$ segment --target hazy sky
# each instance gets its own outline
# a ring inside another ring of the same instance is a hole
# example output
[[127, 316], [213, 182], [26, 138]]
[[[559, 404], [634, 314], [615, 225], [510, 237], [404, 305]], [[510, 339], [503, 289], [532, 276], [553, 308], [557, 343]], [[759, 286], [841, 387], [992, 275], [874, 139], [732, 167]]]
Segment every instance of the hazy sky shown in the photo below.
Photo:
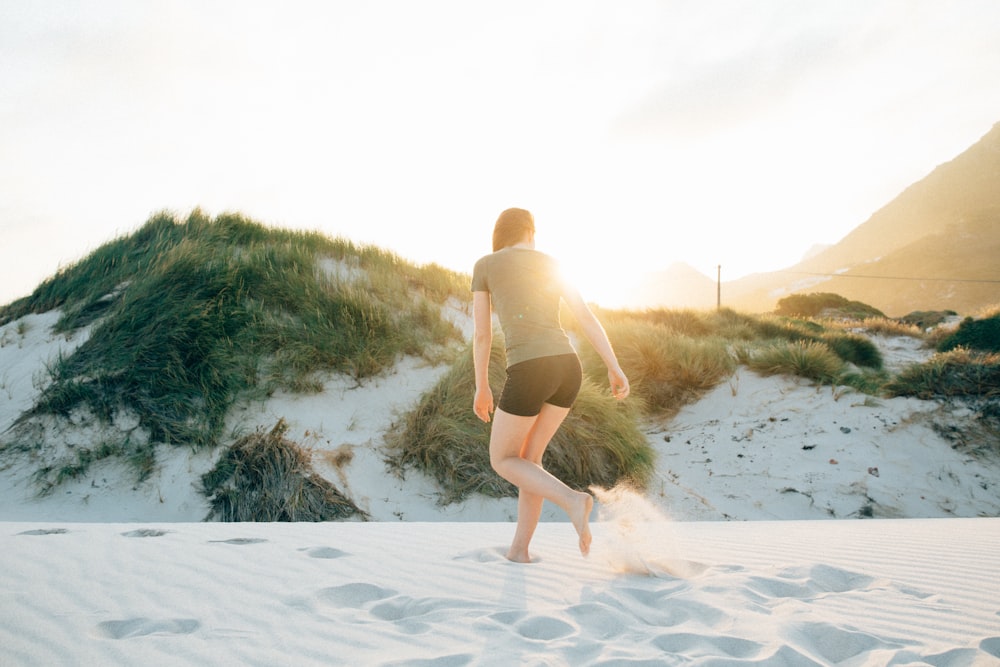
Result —
[[0, 304], [28, 293], [45, 277], [165, 209], [184, 215], [197, 205], [212, 215], [235, 210], [268, 224], [326, 232], [389, 248], [409, 259], [467, 271], [488, 250], [492, 224], [503, 207], [531, 208], [539, 227], [538, 244], [578, 274], [585, 297], [611, 305], [613, 291], [638, 272], [659, 270], [683, 260], [712, 277], [721, 263], [724, 279], [794, 265], [814, 243], [835, 243], [907, 186], [973, 144], [1000, 119], [1000, 2], [919, 0], [563, 1], [376, 1], [0, 0]]

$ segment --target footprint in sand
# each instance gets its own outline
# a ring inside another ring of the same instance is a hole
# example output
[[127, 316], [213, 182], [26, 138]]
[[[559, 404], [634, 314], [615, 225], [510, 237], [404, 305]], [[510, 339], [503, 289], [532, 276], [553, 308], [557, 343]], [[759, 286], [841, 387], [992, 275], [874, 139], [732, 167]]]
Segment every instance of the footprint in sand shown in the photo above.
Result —
[[309, 548], [300, 549], [300, 551], [305, 551], [308, 557], [320, 559], [334, 559], [348, 556], [349, 554], [340, 550], [330, 547], [315, 547]]
[[758, 642], [733, 636], [707, 635], [700, 635], [691, 633], [664, 634], [652, 640], [653, 645], [666, 653], [693, 656], [725, 656], [741, 660], [754, 660], [761, 657], [761, 652], [767, 647]]
[[151, 635], [180, 634], [190, 634], [196, 631], [202, 624], [196, 619], [162, 619], [134, 618], [122, 620], [112, 620], [99, 623], [97, 627], [100, 635], [113, 639], [123, 639]]
[[547, 641], [559, 639], [572, 635], [576, 632], [576, 628], [558, 618], [547, 616], [531, 616], [518, 623], [515, 628], [520, 635], [528, 639]]
[[26, 531], [17, 534], [19, 535], [47, 535], [64, 534], [68, 532], [68, 530], [64, 528], [55, 528], [51, 529], [38, 529]]
[[398, 592], [377, 585], [359, 582], [321, 589], [317, 595], [322, 601], [340, 607], [360, 608], [366, 604], [395, 596]]
[[385, 667], [465, 667], [473, 663], [476, 657], [474, 654], [452, 654], [448, 655], [425, 659], [407, 659], [396, 662], [391, 662], [385, 663]]
[[577, 632], [577, 628], [562, 620], [551, 616], [531, 615], [522, 610], [511, 610], [489, 614], [489, 619], [499, 624], [511, 627], [524, 638], [544, 641], [563, 638]]
[[884, 651], [903, 648], [901, 644], [884, 640], [862, 631], [840, 627], [824, 622], [818, 623], [806, 623], [799, 625], [797, 634], [801, 635], [801, 641], [794, 644], [812, 647], [815, 653], [831, 664], [837, 664], [850, 660], [859, 658], [874, 651]]
[[979, 648], [984, 652], [993, 657], [1000, 658], [1000, 637], [991, 637], [981, 641]]
[[473, 601], [461, 599], [433, 598], [434, 597], [416, 599], [403, 595], [399, 595], [378, 604], [371, 609], [371, 615], [382, 620], [396, 622], [412, 618], [432, 616], [437, 612], [450, 612], [454, 610], [464, 610], [477, 609], [482, 606]]
[[776, 577], [751, 577], [748, 582], [748, 589], [767, 598], [792, 598], [805, 600], [831, 593], [868, 590], [876, 583], [876, 579], [867, 575], [856, 573], [825, 565], [816, 565], [809, 568], [787, 568], [777, 573]]
[[[623, 587], [599, 593], [590, 601], [618, 611], [627, 616], [633, 624], [637, 622], [663, 627], [671, 627], [690, 622], [700, 624], [706, 627], [713, 627], [724, 619], [725, 614], [719, 607], [674, 596], [679, 590], [677, 586], [656, 590], [628, 587]], [[682, 584], [681, 588], [686, 588], [687, 584]]]
[[[503, 548], [496, 547], [494, 548], [484, 548], [462, 553], [454, 557], [453, 560], [468, 560], [478, 562], [497, 562], [510, 563], [505, 554]], [[541, 559], [536, 559], [532, 562], [540, 562]]]
[[590, 603], [583, 603], [568, 608], [567, 612], [586, 632], [587, 636], [600, 640], [610, 640], [627, 631], [634, 624], [634, 619], [621, 611], [604, 604]]
[[157, 537], [165, 535], [170, 531], [154, 529], [137, 529], [120, 534], [123, 536], [132, 538]]
[[209, 543], [220, 543], [236, 545], [246, 545], [264, 543], [269, 541], [263, 538], [233, 538], [226, 540], [210, 540]]

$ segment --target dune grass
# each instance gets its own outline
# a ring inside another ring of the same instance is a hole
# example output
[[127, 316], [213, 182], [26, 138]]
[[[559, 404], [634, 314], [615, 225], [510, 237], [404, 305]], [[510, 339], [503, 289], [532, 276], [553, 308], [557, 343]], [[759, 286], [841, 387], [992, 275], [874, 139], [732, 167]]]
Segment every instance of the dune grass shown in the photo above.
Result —
[[[417, 407], [397, 423], [387, 437], [390, 466], [402, 477], [413, 467], [434, 478], [441, 489], [439, 502], [443, 505], [461, 501], [476, 493], [492, 497], [516, 497], [516, 488], [501, 478], [492, 470], [489, 460], [489, 426], [476, 419], [471, 407], [475, 384], [471, 345], [455, 362], [434, 388], [425, 394]], [[550, 444], [543, 458], [543, 466], [571, 487], [584, 490], [592, 485], [610, 487], [623, 482], [642, 489], [653, 471], [654, 453], [637, 425], [636, 404], [618, 403], [601, 387], [585, 379], [574, 408]], [[495, 335], [489, 373], [494, 396], [498, 398], [505, 379], [502, 334]]]
[[762, 375], [794, 375], [827, 384], [835, 382], [841, 375], [845, 363], [827, 346], [819, 342], [789, 341], [761, 346], [747, 346], [738, 348], [737, 357], [741, 363]]
[[[123, 438], [109, 449], [131, 461], [130, 442], [212, 447], [220, 442], [229, 408], [239, 397], [262, 396], [280, 388], [298, 392], [319, 390], [323, 373], [347, 373], [358, 379], [375, 375], [394, 365], [401, 354], [429, 355], [460, 340], [462, 334], [441, 316], [442, 303], [453, 297], [466, 298], [467, 284], [461, 275], [436, 267], [416, 267], [387, 252], [312, 233], [271, 229], [234, 214], [211, 219], [196, 211], [183, 222], [166, 215], [155, 216], [134, 234], [115, 240], [41, 284], [33, 294], [0, 310], [0, 320], [7, 321], [27, 313], [63, 309], [57, 329], [68, 332], [91, 325], [90, 338], [71, 354], [57, 359], [50, 369], [51, 379], [36, 403], [17, 423], [46, 415], [67, 416], [84, 409], [103, 423], [113, 423], [118, 415], [135, 415], [146, 438]], [[90, 459], [54, 464], [57, 471], [72, 465], [79, 475]], [[39, 445], [22, 439], [16, 446], [23, 450]]]
[[[623, 311], [598, 311], [626, 371], [637, 379], [639, 390], [652, 408], [671, 411], [694, 399], [730, 375], [738, 362], [762, 373], [784, 373], [829, 383], [850, 379], [881, 377], [883, 365], [882, 354], [869, 338], [852, 330], [878, 326], [871, 318], [849, 324], [845, 322], [738, 313], [730, 309], [711, 311], [669, 311], [659, 309], [641, 312]], [[586, 352], [585, 357], [596, 374], [601, 373], [595, 356]]]
[[884, 391], [891, 396], [912, 396], [926, 400], [961, 401], [962, 405], [975, 411], [971, 423], [961, 430], [933, 425], [942, 437], [952, 442], [952, 447], [960, 447], [971, 453], [995, 457], [1000, 454], [1000, 353], [975, 351], [959, 347], [935, 355], [924, 363], [913, 365], [885, 384]]
[[238, 440], [223, 453], [213, 469], [202, 477], [205, 495], [209, 498], [211, 512], [206, 519], [227, 522], [252, 521], [313, 521], [342, 520], [355, 517], [364, 519], [368, 516], [328, 481], [313, 470], [310, 454], [295, 443], [284, 438], [288, 425], [281, 419], [270, 432], [259, 431]]
[[926, 336], [924, 330], [914, 322], [903, 319], [898, 320], [881, 317], [866, 317], [858, 320], [847, 320], [825, 321], [825, 325], [842, 330], [864, 332], [870, 335], [879, 335], [893, 337], [904, 336], [920, 340]]
[[[716, 336], [695, 337], [686, 333], [677, 333], [664, 324], [660, 316], [649, 322], [635, 319], [612, 321], [605, 327], [624, 371], [629, 378], [634, 397], [641, 400], [647, 412], [670, 414], [691, 402], [729, 376], [735, 368], [734, 360], [728, 352], [726, 341]], [[598, 386], [606, 386], [608, 382], [605, 366], [591, 346], [583, 342], [580, 346], [582, 360], [587, 377]], [[682, 328], [686, 332], [697, 331], [697, 326]], [[696, 318], [685, 318], [689, 322], [697, 322]]]
[[885, 384], [885, 391], [891, 396], [912, 396], [924, 399], [967, 397], [995, 399], [1000, 397], [1000, 353], [985, 353], [963, 348], [956, 348], [945, 352], [938, 353], [926, 362], [910, 366]]

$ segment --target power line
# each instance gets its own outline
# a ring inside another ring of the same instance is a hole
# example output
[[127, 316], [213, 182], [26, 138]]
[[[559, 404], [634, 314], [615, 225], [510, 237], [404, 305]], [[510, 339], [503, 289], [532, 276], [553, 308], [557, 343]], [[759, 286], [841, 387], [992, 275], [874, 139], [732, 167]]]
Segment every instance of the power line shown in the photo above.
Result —
[[842, 274], [820, 273], [784, 270], [780, 270], [775, 273], [786, 273], [821, 277], [842, 278], [857, 278], [910, 281], [927, 282], [944, 282], [969, 283], [1000, 284], [1000, 280], [967, 279], [951, 278], [926, 278], [912, 277], [890, 276], [881, 276], [854, 274]]

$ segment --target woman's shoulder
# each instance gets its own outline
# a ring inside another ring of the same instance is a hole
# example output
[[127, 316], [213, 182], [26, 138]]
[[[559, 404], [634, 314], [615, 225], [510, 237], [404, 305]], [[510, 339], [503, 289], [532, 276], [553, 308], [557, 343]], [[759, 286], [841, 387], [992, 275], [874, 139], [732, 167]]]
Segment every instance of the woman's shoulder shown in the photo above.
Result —
[[486, 255], [478, 259], [475, 264], [476, 267], [484, 267], [491, 264], [509, 262], [514, 264], [518, 264], [524, 262], [531, 262], [552, 265], [558, 265], [558, 260], [551, 255], [535, 249], [507, 247]]

